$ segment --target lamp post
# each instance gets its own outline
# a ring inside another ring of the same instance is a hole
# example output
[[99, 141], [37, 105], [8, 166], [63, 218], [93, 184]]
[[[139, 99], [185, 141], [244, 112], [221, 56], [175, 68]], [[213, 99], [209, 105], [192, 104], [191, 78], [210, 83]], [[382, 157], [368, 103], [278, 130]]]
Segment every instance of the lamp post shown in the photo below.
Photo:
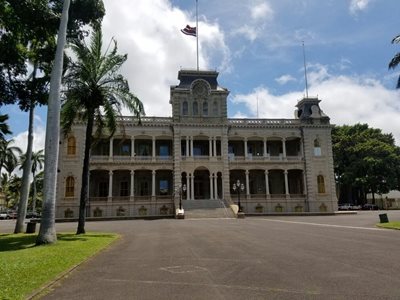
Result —
[[179, 209], [182, 210], [182, 196], [183, 192], [186, 192], [186, 184], [183, 184], [183, 185], [179, 187], [179, 192], [180, 196], [179, 203]]
[[240, 198], [240, 193], [244, 191], [244, 184], [240, 182], [239, 178], [236, 183], [233, 183], [233, 188], [232, 186], [233, 191], [237, 193], [238, 201], [238, 218], [240, 214], [244, 215], [241, 205]]
[[176, 188], [175, 193], [179, 193], [179, 210], [178, 208], [175, 217], [178, 219], [184, 219], [184, 212], [182, 206], [182, 195], [186, 190], [186, 184], [184, 184], [177, 187]]

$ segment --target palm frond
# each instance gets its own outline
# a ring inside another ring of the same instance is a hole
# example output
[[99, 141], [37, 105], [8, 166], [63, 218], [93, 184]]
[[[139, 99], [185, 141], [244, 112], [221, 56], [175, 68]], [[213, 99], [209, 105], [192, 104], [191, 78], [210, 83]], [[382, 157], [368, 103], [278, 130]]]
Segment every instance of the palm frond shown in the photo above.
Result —
[[399, 65], [400, 61], [400, 53], [397, 53], [392, 59], [389, 64], [389, 69], [394, 69]]
[[391, 42], [394, 43], [400, 43], [400, 35], [398, 35], [394, 37]]

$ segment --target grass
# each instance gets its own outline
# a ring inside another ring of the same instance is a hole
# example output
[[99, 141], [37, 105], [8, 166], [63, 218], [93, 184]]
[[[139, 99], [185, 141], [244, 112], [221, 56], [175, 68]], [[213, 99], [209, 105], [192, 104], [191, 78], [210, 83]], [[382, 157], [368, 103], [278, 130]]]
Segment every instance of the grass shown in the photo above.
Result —
[[0, 299], [23, 299], [27, 296], [70, 268], [78, 264], [107, 246], [119, 237], [118, 235], [105, 233], [88, 233], [84, 235], [77, 235], [70, 233], [57, 234], [58, 239], [57, 243], [50, 245], [35, 246], [36, 234], [0, 234]]
[[395, 221], [397, 222], [380, 223], [377, 224], [378, 227], [390, 229], [396, 229], [400, 230], [400, 221]]

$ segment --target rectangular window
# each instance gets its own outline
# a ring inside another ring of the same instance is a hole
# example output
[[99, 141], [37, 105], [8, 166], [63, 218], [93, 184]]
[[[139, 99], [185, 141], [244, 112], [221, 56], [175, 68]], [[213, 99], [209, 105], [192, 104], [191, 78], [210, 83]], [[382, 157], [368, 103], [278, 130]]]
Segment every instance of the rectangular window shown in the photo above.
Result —
[[169, 147], [166, 145], [160, 145], [159, 151], [159, 155], [162, 156], [167, 156], [171, 155], [169, 153]]
[[319, 147], [314, 147], [314, 156], [321, 156], [321, 148]]
[[160, 180], [159, 185], [160, 191], [160, 195], [164, 195], [168, 194], [168, 180]]

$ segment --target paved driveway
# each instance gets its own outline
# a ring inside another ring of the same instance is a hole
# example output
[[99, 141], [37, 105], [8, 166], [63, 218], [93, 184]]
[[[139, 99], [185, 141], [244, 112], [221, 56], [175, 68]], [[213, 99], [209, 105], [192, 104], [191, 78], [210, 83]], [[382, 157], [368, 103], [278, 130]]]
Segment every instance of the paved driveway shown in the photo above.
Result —
[[[378, 229], [373, 226], [380, 220], [376, 211], [344, 216], [318, 217], [256, 217], [241, 219], [163, 220], [146, 221], [142, 220], [87, 223], [87, 230], [120, 232], [124, 237], [113, 246], [79, 267], [59, 283], [44, 299], [400, 299], [400, 231]], [[57, 224], [58, 231], [75, 230], [76, 224]], [[400, 220], [400, 212], [388, 212], [390, 220]]]

